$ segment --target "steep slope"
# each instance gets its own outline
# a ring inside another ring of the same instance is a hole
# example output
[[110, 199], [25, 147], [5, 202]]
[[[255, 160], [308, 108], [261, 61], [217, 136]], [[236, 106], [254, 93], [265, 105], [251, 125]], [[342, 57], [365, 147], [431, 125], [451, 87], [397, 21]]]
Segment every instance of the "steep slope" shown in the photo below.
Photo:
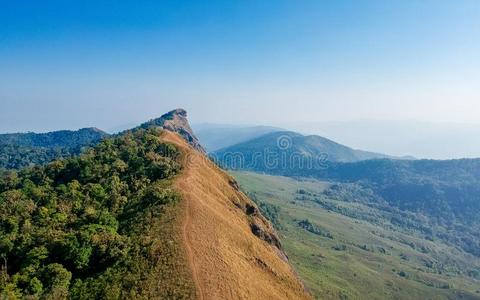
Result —
[[178, 133], [181, 136], [193, 147], [197, 150], [201, 152], [205, 153], [204, 149], [200, 144], [199, 140], [198, 140], [189, 124], [187, 117], [187, 112], [183, 109], [179, 108], [171, 111], [165, 114], [158, 118], [149, 121], [140, 125], [138, 128], [146, 128], [157, 127]]
[[283, 129], [267, 126], [244, 126], [212, 125], [206, 124], [202, 125], [194, 126], [195, 132], [202, 144], [208, 152], [212, 152], [247, 141], [272, 132], [284, 131]]
[[308, 295], [288, 263], [282, 251], [276, 234], [270, 224], [259, 212], [254, 203], [238, 190], [237, 182], [177, 135], [167, 131], [163, 136], [163, 140], [173, 144], [182, 151], [184, 168], [181, 176], [176, 180], [175, 185], [182, 196], [184, 208], [186, 213], [183, 228], [183, 237], [196, 287], [198, 299], [309, 299]]

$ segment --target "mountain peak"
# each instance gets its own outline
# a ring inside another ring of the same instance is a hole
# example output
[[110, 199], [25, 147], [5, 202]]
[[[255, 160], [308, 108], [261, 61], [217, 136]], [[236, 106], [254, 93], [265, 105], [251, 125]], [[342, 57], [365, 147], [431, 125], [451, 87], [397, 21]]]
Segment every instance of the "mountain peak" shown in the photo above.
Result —
[[187, 118], [187, 111], [181, 108], [176, 108], [178, 109], [175, 109], [171, 111], [164, 115], [176, 115]]
[[104, 131], [96, 127], [85, 127], [87, 128], [82, 128], [77, 131], [82, 132], [93, 132], [100, 133], [106, 135], [108, 134]]
[[163, 128], [163, 129], [178, 133], [181, 136], [194, 148], [200, 152], [205, 153], [204, 148], [200, 144], [198, 139], [190, 126], [187, 117], [187, 111], [181, 108], [177, 108], [165, 114], [158, 118], [149, 121], [141, 125], [140, 124], [140, 128], [159, 127]]

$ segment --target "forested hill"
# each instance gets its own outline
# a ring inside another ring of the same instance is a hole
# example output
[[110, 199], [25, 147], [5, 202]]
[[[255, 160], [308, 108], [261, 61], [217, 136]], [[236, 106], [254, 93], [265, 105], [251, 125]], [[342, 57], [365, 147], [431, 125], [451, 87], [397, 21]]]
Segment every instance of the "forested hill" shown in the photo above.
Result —
[[0, 177], [0, 255], [2, 262], [0, 269], [0, 295], [6, 299], [66, 299], [91, 299], [148, 298], [155, 295], [161, 298], [192, 298], [194, 292], [175, 231], [177, 211], [174, 206], [179, 197], [170, 187], [170, 178], [179, 172], [181, 165], [177, 162], [178, 150], [170, 144], [161, 141], [160, 131], [154, 129], [142, 130], [112, 138], [108, 138], [79, 156], [52, 162], [43, 167], [28, 168], [20, 171], [5, 171]]
[[[437, 161], [433, 160], [400, 161], [390, 160], [375, 160], [344, 164], [336, 163], [331, 164], [327, 169], [313, 171], [308, 176], [342, 182], [358, 182], [374, 191], [391, 205], [404, 210], [422, 213], [434, 218], [438, 222], [449, 227], [460, 229], [465, 232], [470, 232], [476, 237], [471, 239], [469, 250], [480, 257], [480, 237], [478, 233], [480, 228], [480, 159], [466, 159], [462, 160]], [[304, 172], [298, 172], [297, 175], [308, 175]]]
[[[406, 160], [376, 159], [353, 162], [343, 162], [323, 160], [321, 156], [312, 156], [304, 151], [298, 150], [291, 152], [290, 148], [284, 150], [277, 148], [277, 154], [266, 160], [261, 145], [254, 145], [257, 140], [253, 140], [241, 146], [236, 146], [234, 155], [228, 156], [225, 151], [216, 156], [218, 163], [227, 168], [237, 170], [246, 170], [292, 177], [310, 177], [334, 182], [358, 184], [361, 190], [334, 191], [349, 201], [354, 201], [361, 198], [365, 191], [371, 195], [361, 200], [374, 205], [388, 204], [387, 210], [392, 208], [415, 213], [420, 218], [427, 217], [430, 224], [427, 228], [420, 228], [427, 237], [433, 238], [438, 237], [449, 241], [475, 256], [480, 256], [480, 159], [448, 160], [444, 161], [428, 160]], [[404, 222], [406, 226], [418, 226], [407, 220], [400, 219], [396, 222]], [[261, 153], [256, 156], [257, 162], [251, 163], [252, 153]], [[246, 160], [244, 164], [239, 163], [238, 158]], [[446, 228], [438, 232], [437, 228]]]
[[219, 160], [237, 159], [241, 157], [242, 161], [236, 161], [236, 163], [240, 163], [246, 168], [260, 168], [269, 164], [284, 164], [285, 162], [277, 161], [283, 157], [293, 158], [308, 157], [317, 159], [316, 163], [320, 163], [323, 161], [331, 161], [350, 162], [378, 158], [388, 158], [388, 155], [353, 149], [323, 137], [314, 135], [306, 136], [294, 132], [286, 131], [278, 131], [263, 135], [259, 137], [213, 152], [212, 156]]
[[81, 153], [82, 147], [93, 146], [109, 134], [95, 128], [85, 128], [77, 131], [71, 131], [65, 130], [46, 133], [26, 133], [0, 134], [0, 168], [9, 169], [18, 169], [24, 167], [35, 165], [41, 165], [51, 161], [57, 158], [62, 158]]
[[[79, 154], [85, 149], [95, 145], [104, 138], [111, 135], [97, 128], [85, 128], [77, 131], [71, 131], [65, 130], [46, 133], [26, 133], [0, 134], [0, 169], [19, 169], [25, 167], [37, 165], [43, 165], [55, 159], [68, 157]], [[187, 112], [182, 109], [175, 109], [157, 118], [144, 123], [139, 126], [112, 136], [117, 137], [129, 132], [143, 129], [154, 128], [166, 129], [179, 134], [184, 138], [196, 149], [202, 152], [205, 152], [190, 126], [187, 117]]]
[[379, 159], [348, 163], [331, 162], [326, 164], [324, 168], [314, 168], [310, 169], [301, 167], [261, 169], [256, 170], [262, 172], [293, 177], [311, 177], [338, 182], [360, 183], [368, 187], [391, 204], [401, 209], [424, 213], [441, 219], [458, 220], [466, 224], [473, 222], [478, 223], [480, 219], [480, 159], [450, 160], [446, 161], [424, 160], [416, 160], [412, 161], [400, 160]]
[[248, 299], [252, 298], [293, 299], [311, 299], [289, 264], [275, 230], [251, 200], [239, 191], [238, 184], [220, 168], [207, 158], [190, 130], [184, 110], [176, 110], [151, 123], [101, 140], [96, 146], [85, 149], [80, 155], [52, 161], [43, 166], [34, 166], [20, 170], [0, 171], [0, 299]]
[[45, 133], [35, 133], [31, 132], [27, 133], [22, 133], [0, 134], [0, 145], [14, 145], [30, 147], [43, 147], [47, 148], [62, 147], [70, 147], [72, 148], [86, 145], [98, 141], [109, 134], [97, 128], [84, 128], [76, 131], [64, 130]]

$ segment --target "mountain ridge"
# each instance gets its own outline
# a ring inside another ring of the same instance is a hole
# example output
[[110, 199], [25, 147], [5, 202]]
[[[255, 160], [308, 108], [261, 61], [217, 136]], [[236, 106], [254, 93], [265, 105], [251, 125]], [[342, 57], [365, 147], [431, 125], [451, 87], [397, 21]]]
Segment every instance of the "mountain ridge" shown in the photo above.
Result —
[[[0, 265], [0, 295], [10, 298], [31, 298], [116, 299], [120, 298], [205, 299], [247, 299], [260, 298], [283, 299], [311, 299], [303, 284], [289, 264], [276, 232], [253, 201], [240, 191], [237, 182], [208, 158], [191, 130], [184, 110], [178, 109], [123, 133], [106, 137], [80, 154], [52, 161], [43, 166], [12, 171], [0, 171], [0, 255], [8, 264], [8, 269]], [[29, 225], [30, 230], [15, 230], [24, 223]]]
[[0, 134], [0, 168], [11, 169], [17, 169], [34, 165], [42, 165], [58, 158], [66, 158], [76, 154], [80, 154], [85, 147], [93, 146], [110, 135], [99, 129], [93, 128], [85, 128], [73, 131], [71, 130], [63, 130], [44, 133], [35, 133], [31, 132], [27, 133]]
[[165, 114], [158, 118], [149, 121], [144, 123], [137, 127], [137, 128], [141, 128], [158, 127], [177, 133], [182, 136], [185, 140], [197, 150], [203, 153], [206, 153], [205, 149], [203, 148], [198, 139], [194, 133], [191, 127], [187, 118], [187, 111], [181, 108], [177, 108]]
[[85, 149], [95, 145], [105, 138], [110, 137], [117, 137], [129, 132], [154, 127], [169, 130], [178, 133], [192, 145], [196, 149], [203, 153], [207, 153], [198, 140], [190, 126], [187, 117], [187, 112], [183, 109], [179, 108], [171, 111], [155, 119], [153, 119], [133, 128], [114, 134], [109, 134], [102, 130], [95, 127], [84, 128], [77, 130], [62, 130], [43, 133], [25, 132], [27, 133], [14, 133], [0, 134], [0, 168], [11, 169], [18, 169], [34, 165], [43, 165], [57, 158], [65, 158], [79, 154]]
[[281, 299], [311, 299], [289, 264], [280, 244], [278, 236], [272, 226], [261, 214], [257, 206], [239, 190], [236, 181], [213, 163], [202, 153], [195, 149], [177, 134], [168, 131], [164, 133], [163, 139], [177, 146], [183, 153], [185, 161], [185, 169], [175, 183], [175, 187], [182, 195], [185, 209], [184, 240], [190, 259], [190, 264], [197, 282], [197, 299], [223, 299], [227, 298], [238, 299], [266, 298]]
[[74, 147], [82, 146], [97, 141], [104, 137], [108, 136], [109, 134], [95, 127], [89, 127], [87, 128], [83, 128], [76, 130], [61, 130], [44, 133], [36, 133], [32, 132], [20, 133], [10, 133], [0, 134], [0, 145], [4, 145], [13, 144], [21, 146], [36, 147], [65, 147], [63, 146]]
[[[349, 147], [320, 136], [314, 135], [310, 135], [306, 136], [296, 132], [290, 131], [279, 131], [266, 134], [256, 138], [212, 152], [211, 155], [217, 162], [224, 163], [227, 158], [228, 160], [230, 155], [234, 156], [238, 154], [241, 156], [242, 162], [247, 168], [264, 164], [267, 159], [293, 159], [297, 158], [306, 160], [301, 163], [308, 164], [332, 162], [352, 162], [364, 160], [384, 158], [393, 159], [394, 157], [388, 155], [377, 153], [353, 149]], [[277, 163], [299, 163], [301, 162], [285, 161]]]

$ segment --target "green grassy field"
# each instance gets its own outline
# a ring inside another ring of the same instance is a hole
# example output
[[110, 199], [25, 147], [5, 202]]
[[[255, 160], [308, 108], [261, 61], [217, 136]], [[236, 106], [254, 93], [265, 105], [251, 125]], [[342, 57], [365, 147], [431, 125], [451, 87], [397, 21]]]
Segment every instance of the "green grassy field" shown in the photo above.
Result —
[[302, 180], [244, 172], [232, 172], [245, 192], [269, 211], [266, 215], [273, 214], [285, 250], [291, 263], [314, 296], [319, 299], [480, 299], [480, 281], [476, 270], [480, 270], [480, 259], [464, 252], [439, 240], [429, 240], [413, 231], [395, 225], [390, 222], [391, 216], [384, 211], [364, 203], [335, 200], [324, 196], [324, 191], [329, 188], [330, 183], [311, 180]]

